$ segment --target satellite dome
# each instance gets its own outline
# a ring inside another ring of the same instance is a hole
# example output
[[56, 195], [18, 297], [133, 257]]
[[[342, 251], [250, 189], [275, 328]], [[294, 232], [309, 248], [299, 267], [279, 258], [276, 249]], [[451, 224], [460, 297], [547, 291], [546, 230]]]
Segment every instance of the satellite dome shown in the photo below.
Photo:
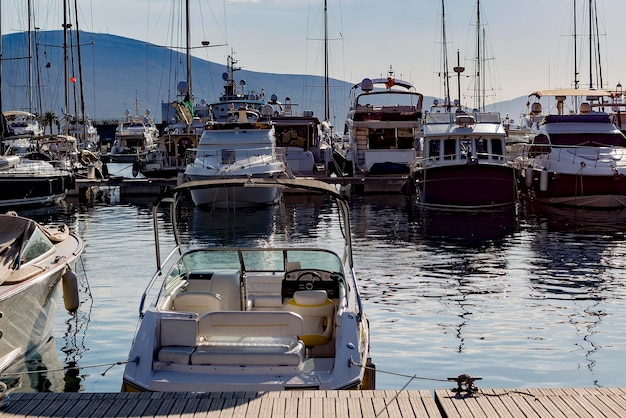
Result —
[[186, 81], [180, 81], [177, 85], [177, 90], [180, 95], [184, 95], [188, 93], [188, 86]]
[[271, 96], [271, 100], [272, 102], [276, 102], [277, 100], [277, 96], [276, 94], [272, 94]]
[[362, 80], [361, 85], [361, 90], [365, 92], [368, 92], [373, 90], [373, 83], [371, 79], [367, 78], [366, 78]]

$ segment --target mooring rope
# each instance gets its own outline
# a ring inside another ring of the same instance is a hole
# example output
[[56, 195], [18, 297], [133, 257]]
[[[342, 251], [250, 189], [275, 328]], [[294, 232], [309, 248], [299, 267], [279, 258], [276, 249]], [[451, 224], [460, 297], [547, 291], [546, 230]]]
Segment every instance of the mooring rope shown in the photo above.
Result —
[[436, 381], [447, 382], [450, 380], [445, 379], [425, 377], [414, 375], [403, 374], [401, 373], [381, 370], [377, 368], [365, 365], [358, 363], [351, 359], [350, 361], [351, 365], [361, 367], [367, 370], [374, 370], [374, 371], [386, 374], [409, 378], [412, 380], [425, 380]]

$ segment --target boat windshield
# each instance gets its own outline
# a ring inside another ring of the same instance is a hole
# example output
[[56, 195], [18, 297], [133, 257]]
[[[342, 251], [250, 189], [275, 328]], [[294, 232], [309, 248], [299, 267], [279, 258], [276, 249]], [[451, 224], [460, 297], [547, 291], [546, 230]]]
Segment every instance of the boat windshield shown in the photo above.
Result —
[[27, 263], [45, 254], [53, 248], [55, 247], [45, 234], [37, 227], [33, 232], [21, 255], [21, 264]]
[[393, 106], [400, 106], [419, 107], [421, 97], [418, 93], [396, 92], [390, 92], [384, 91], [382, 92], [375, 92], [367, 94], [362, 94], [357, 97], [357, 106], [370, 106], [374, 107]]
[[322, 249], [261, 249], [251, 248], [249, 249], [199, 249], [185, 253], [178, 261], [169, 274], [169, 278], [172, 279], [190, 271], [238, 270], [242, 272], [286, 272], [286, 263], [292, 265], [298, 265], [300, 269], [313, 269], [343, 274], [341, 259], [334, 252]]
[[550, 133], [550, 141], [552, 145], [571, 146], [592, 146], [599, 147], [606, 146], [610, 147], [613, 146], [622, 147], [626, 146], [626, 137], [621, 132], [617, 131], [612, 133], [582, 133], [578, 134], [574, 133], [566, 133], [562, 134]]

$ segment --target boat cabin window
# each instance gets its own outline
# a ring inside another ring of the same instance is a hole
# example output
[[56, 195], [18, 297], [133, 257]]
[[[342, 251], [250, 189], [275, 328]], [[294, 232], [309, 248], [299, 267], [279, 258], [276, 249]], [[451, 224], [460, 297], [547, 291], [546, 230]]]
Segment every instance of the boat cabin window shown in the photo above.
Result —
[[626, 146], [626, 137], [620, 131], [609, 133], [582, 133], [576, 134], [572, 133], [562, 134], [550, 134], [550, 141], [552, 145], [575, 146], [617, 146], [622, 147]]
[[476, 149], [476, 154], [479, 159], [489, 159], [488, 139], [484, 138], [478, 138], [475, 143]]
[[285, 147], [287, 146], [305, 148], [309, 144], [315, 145], [317, 142], [315, 136], [315, 131], [307, 126], [303, 126], [299, 127], [291, 127], [287, 128], [281, 127], [275, 127], [277, 141], [277, 145]]
[[456, 153], [456, 140], [452, 138], [449, 138], [444, 140], [444, 159], [449, 160], [455, 159]]
[[414, 145], [414, 138], [415, 136], [412, 128], [390, 128], [386, 129], [370, 129], [368, 135], [368, 141], [369, 149], [413, 149]]
[[503, 141], [499, 139], [495, 138], [491, 140], [491, 152], [494, 157], [496, 156], [500, 157], [501, 156], [505, 156], [505, 150], [503, 146], [504, 141]]
[[21, 260], [21, 264], [27, 263], [35, 259], [51, 250], [54, 246], [45, 234], [38, 228], [36, 228], [33, 233], [22, 253]]
[[440, 141], [437, 139], [432, 139], [427, 141], [427, 153], [426, 157], [434, 160], [439, 158], [440, 156]]
[[414, 140], [415, 136], [412, 128], [397, 128], [397, 149], [410, 149], [414, 148]]

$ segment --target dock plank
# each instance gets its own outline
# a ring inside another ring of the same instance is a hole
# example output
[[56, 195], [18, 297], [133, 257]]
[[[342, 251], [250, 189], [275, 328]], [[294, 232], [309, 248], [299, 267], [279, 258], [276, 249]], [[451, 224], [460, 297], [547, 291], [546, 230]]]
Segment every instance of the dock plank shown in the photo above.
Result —
[[445, 411], [445, 416], [452, 418], [456, 417], [460, 418], [473, 417], [475, 416], [469, 406], [473, 401], [472, 397], [467, 397], [461, 396], [446, 389], [435, 390], [435, 399], [440, 407]]
[[596, 417], [618, 418], [626, 416], [626, 390], [622, 388], [538, 388], [534, 389], [481, 389], [468, 396], [462, 396], [447, 389], [403, 391], [390, 390], [378, 391], [287, 391], [283, 392], [171, 393], [33, 393], [9, 394], [9, 401], [0, 410], [0, 418], [33, 416], [52, 417], [142, 417], [146, 416], [168, 418], [269, 418], [292, 417], [305, 418], [332, 417], [395, 418], [418, 417], [422, 418], [463, 417], [499, 418], [504, 417], [521, 418], [537, 417], [542, 418], [565, 417], [569, 418]]
[[503, 411], [502, 414], [506, 413], [512, 418], [525, 418], [532, 415], [530, 408], [525, 412], [523, 408], [515, 402], [511, 400], [509, 396], [499, 396], [499, 394], [496, 390], [489, 389], [482, 392], [488, 396], [488, 400], [492, 405], [495, 410], [499, 411]]

